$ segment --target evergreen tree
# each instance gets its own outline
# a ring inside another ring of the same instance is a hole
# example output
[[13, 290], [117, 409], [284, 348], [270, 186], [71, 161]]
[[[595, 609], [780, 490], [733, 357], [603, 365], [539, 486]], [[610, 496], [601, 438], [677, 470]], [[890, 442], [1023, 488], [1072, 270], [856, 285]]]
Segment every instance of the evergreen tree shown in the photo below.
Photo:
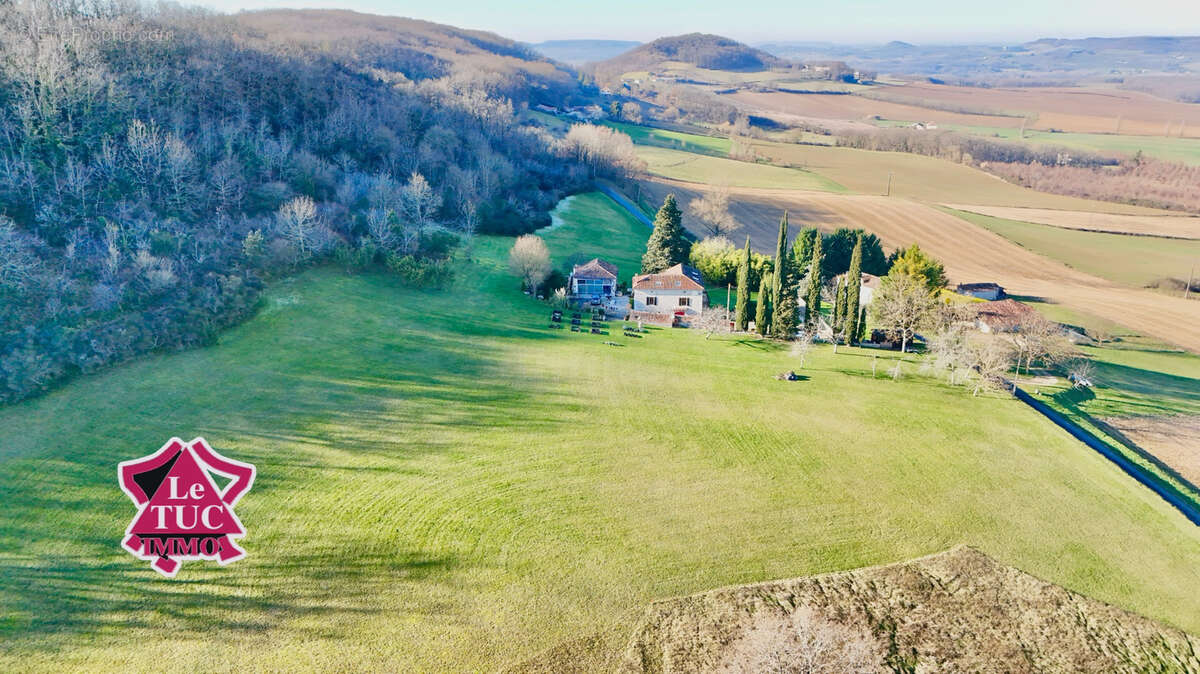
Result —
[[839, 277], [835, 287], [831, 325], [835, 335], [840, 334], [844, 326], [846, 305], [846, 298], [844, 281], [844, 277]]
[[772, 285], [771, 274], [764, 273], [761, 278], [759, 287], [756, 311], [756, 330], [760, 335], [764, 336], [769, 335], [772, 315], [771, 300], [771, 289]]
[[741, 331], [747, 330], [749, 317], [749, 305], [751, 289], [749, 280], [751, 255], [749, 237], [747, 237], [743, 255], [737, 270], [737, 292], [735, 314], [735, 322], [736, 330]]
[[864, 235], [860, 232], [851, 256], [849, 269], [846, 275], [846, 300], [845, 317], [850, 322], [846, 332], [848, 344], [858, 342], [859, 329], [858, 320], [860, 313], [860, 297], [862, 281], [862, 264], [864, 241]]
[[862, 306], [860, 310], [858, 318], [856, 322], [856, 330], [854, 334], [854, 339], [855, 343], [861, 344], [866, 338], [867, 310], [867, 306]]
[[797, 307], [796, 292], [796, 280], [790, 264], [791, 256], [787, 246], [789, 225], [786, 210], [781, 219], [775, 258], [775, 268], [771, 288], [772, 311], [771, 320], [772, 335], [782, 339], [791, 339], [795, 333]]
[[822, 281], [822, 249], [821, 240], [818, 236], [814, 243], [808, 274], [809, 284], [806, 300], [806, 325], [811, 330], [815, 330], [819, 322], [821, 299], [820, 293]]
[[793, 268], [799, 274], [803, 274], [809, 267], [811, 260], [812, 252], [815, 240], [821, 236], [815, 227], [806, 227], [799, 232], [792, 245], [792, 262]]
[[673, 194], [669, 194], [664, 201], [655, 218], [653, 231], [647, 243], [647, 249], [642, 261], [641, 273], [656, 273], [675, 265], [687, 261], [690, 245], [685, 236], [681, 221], [681, 213]]

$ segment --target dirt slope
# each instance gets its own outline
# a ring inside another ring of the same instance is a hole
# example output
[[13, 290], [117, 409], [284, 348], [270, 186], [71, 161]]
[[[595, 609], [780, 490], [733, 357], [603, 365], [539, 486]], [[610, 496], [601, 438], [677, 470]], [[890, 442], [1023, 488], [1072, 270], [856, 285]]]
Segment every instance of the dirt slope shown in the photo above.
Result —
[[651, 604], [629, 643], [617, 670], [624, 673], [695, 672], [1143, 672], [1151, 671], [1200, 672], [1200, 639], [1142, 617], [1077, 594], [1001, 564], [974, 549], [960, 546], [944, 553], [892, 565], [804, 578], [728, 588]]
[[[1072, 307], [1131, 328], [1195, 352], [1200, 352], [1200, 303], [1122, 286], [1078, 271], [1023, 248], [991, 232], [924, 204], [902, 198], [746, 188], [730, 188], [732, 214], [743, 226], [732, 238], [749, 235], [755, 248], [766, 253], [774, 248], [780, 215], [786, 208], [794, 228], [811, 225], [827, 231], [843, 226], [866, 229], [878, 235], [887, 250], [916, 243], [945, 264], [951, 283], [997, 281], [1011, 294], [1038, 297]], [[708, 188], [702, 184], [657, 179], [644, 183], [654, 200], [660, 201], [667, 192], [675, 193], [686, 214], [688, 202]]]

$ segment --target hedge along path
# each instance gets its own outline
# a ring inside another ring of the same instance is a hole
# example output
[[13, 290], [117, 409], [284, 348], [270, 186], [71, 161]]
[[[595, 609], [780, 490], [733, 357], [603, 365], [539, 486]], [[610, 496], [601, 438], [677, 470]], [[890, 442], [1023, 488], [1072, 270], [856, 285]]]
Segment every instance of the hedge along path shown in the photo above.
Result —
[[[1200, 303], [1148, 291], [1129, 288], [1089, 275], [1027, 250], [994, 233], [922, 203], [901, 198], [753, 188], [730, 188], [731, 212], [742, 226], [736, 236], [750, 235], [754, 247], [761, 252], [772, 249], [779, 213], [786, 208], [794, 229], [813, 225], [827, 232], [840, 227], [862, 228], [877, 234], [886, 250], [916, 243], [944, 264], [952, 283], [994, 281], [1005, 287], [1011, 295], [1036, 296], [1051, 302], [1063, 304], [1128, 327], [1194, 352], [1200, 352]], [[673, 191], [687, 213], [687, 203], [710, 189], [707, 185], [656, 178], [645, 183], [657, 199]]]

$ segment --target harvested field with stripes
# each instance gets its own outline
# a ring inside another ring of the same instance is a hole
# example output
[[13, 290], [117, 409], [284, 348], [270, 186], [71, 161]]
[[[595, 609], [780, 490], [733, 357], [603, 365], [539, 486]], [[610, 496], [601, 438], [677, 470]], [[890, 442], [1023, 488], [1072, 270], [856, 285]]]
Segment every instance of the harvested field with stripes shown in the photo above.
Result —
[[1190, 239], [1200, 239], [1200, 217], [1186, 216], [1131, 215], [1016, 207], [946, 204], [950, 208], [990, 216], [1063, 228], [1099, 232]]

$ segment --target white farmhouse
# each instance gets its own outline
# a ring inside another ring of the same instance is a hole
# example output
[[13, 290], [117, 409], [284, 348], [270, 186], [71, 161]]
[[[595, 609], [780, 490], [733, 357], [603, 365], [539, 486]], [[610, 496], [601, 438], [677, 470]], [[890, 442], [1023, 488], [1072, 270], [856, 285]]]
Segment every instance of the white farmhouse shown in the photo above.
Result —
[[699, 318], [707, 304], [707, 295], [699, 271], [687, 265], [678, 264], [659, 273], [634, 276], [632, 282], [633, 311], [638, 312], [648, 312], [674, 315], [684, 320]]

